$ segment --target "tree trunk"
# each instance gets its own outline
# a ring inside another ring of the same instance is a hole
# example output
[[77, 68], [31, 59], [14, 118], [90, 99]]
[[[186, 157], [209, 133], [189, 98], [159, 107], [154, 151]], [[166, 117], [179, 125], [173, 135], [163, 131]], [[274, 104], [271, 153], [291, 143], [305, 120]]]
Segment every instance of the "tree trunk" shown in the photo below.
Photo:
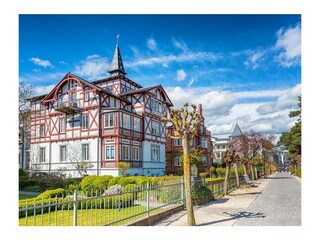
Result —
[[256, 165], [254, 168], [255, 178], [258, 179], [257, 170]]
[[252, 163], [250, 166], [251, 172], [252, 180], [255, 180], [253, 168], [253, 167]]
[[238, 169], [238, 165], [239, 164], [235, 163], [235, 170], [236, 180], [237, 188], [241, 187], [240, 186], [240, 183]]
[[246, 167], [244, 163], [243, 164], [244, 174], [247, 174]]
[[224, 184], [224, 195], [227, 195], [228, 193], [229, 178], [230, 172], [230, 164], [228, 163], [227, 162], [226, 167], [225, 179]]
[[187, 137], [184, 137], [182, 140], [183, 151], [184, 159], [183, 165], [184, 169], [184, 176], [185, 190], [186, 200], [185, 198], [186, 204], [187, 218], [187, 222], [188, 226], [194, 226], [196, 225], [195, 220], [193, 208], [191, 190], [191, 170], [189, 154], [188, 148], [189, 144]]

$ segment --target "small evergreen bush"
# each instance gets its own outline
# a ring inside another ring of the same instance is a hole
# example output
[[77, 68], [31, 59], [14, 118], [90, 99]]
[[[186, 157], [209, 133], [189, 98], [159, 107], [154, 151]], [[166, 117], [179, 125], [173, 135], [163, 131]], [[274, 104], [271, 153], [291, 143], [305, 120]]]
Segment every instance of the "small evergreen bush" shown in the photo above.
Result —
[[211, 191], [207, 188], [203, 186], [199, 188], [195, 187], [192, 187], [192, 191], [191, 189], [193, 204], [196, 205], [201, 205], [207, 203], [212, 200], [213, 200], [213, 196]]

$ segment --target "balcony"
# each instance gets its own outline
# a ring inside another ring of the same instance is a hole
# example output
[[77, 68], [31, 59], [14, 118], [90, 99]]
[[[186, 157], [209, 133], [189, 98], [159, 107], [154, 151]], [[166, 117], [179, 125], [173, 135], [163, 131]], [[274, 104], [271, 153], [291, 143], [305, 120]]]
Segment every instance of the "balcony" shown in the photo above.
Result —
[[54, 106], [55, 110], [66, 114], [72, 114], [79, 113], [80, 111], [80, 106], [79, 102], [78, 102], [74, 100], [70, 100], [69, 102], [57, 102]]

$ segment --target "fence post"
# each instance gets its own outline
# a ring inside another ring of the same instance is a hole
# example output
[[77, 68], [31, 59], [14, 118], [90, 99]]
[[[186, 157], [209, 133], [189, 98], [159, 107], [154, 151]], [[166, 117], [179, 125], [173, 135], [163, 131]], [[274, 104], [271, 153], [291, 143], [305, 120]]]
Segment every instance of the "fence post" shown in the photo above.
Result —
[[149, 217], [149, 202], [150, 198], [149, 193], [149, 182], [147, 182], [147, 190], [146, 188], [147, 192], [147, 217]]
[[77, 226], [77, 211], [78, 195], [77, 190], [75, 190], [74, 193], [73, 209], [73, 226]]
[[184, 198], [184, 180], [182, 176], [181, 179], [181, 201], [183, 205], [185, 203]]

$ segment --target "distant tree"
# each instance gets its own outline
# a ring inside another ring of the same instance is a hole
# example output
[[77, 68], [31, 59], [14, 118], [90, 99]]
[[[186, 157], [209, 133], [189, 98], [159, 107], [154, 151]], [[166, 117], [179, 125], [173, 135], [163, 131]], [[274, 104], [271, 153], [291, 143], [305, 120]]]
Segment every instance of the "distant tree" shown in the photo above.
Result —
[[122, 176], [125, 176], [125, 172], [130, 168], [130, 163], [124, 162], [119, 162], [118, 161], [117, 166]]
[[197, 107], [195, 105], [191, 105], [193, 111], [188, 111], [189, 104], [185, 103], [183, 108], [179, 110], [171, 109], [169, 116], [165, 115], [161, 118], [162, 121], [172, 123], [175, 130], [178, 132], [179, 136], [171, 136], [171, 138], [175, 138], [182, 139], [183, 153], [184, 157], [183, 158], [184, 180], [186, 200], [187, 218], [187, 224], [190, 226], [194, 226], [196, 225], [193, 208], [191, 190], [191, 167], [189, 151], [190, 142], [194, 137], [200, 124], [204, 117], [197, 111]]
[[289, 157], [292, 161], [301, 163], [301, 106], [302, 108], [301, 96], [299, 96], [298, 99], [298, 109], [289, 113], [289, 117], [291, 118], [295, 117], [299, 117], [298, 118], [294, 126], [292, 127], [291, 128], [289, 132], [285, 132], [281, 135], [280, 139], [277, 144], [278, 146], [280, 145], [284, 145], [289, 152]]
[[232, 164], [234, 164], [239, 161], [239, 158], [241, 158], [237, 155], [235, 150], [233, 149], [229, 149], [223, 153], [222, 159], [225, 163], [226, 165], [226, 169], [224, 185], [224, 195], [227, 195], [228, 193], [229, 178], [230, 174], [230, 170], [232, 166]]
[[266, 169], [267, 171], [267, 164], [270, 159], [271, 161], [271, 158], [273, 154], [274, 145], [273, 143], [275, 139], [275, 136], [273, 135], [263, 135], [263, 137], [261, 143], [261, 151], [262, 159], [264, 167], [264, 174], [265, 178], [267, 174]]

